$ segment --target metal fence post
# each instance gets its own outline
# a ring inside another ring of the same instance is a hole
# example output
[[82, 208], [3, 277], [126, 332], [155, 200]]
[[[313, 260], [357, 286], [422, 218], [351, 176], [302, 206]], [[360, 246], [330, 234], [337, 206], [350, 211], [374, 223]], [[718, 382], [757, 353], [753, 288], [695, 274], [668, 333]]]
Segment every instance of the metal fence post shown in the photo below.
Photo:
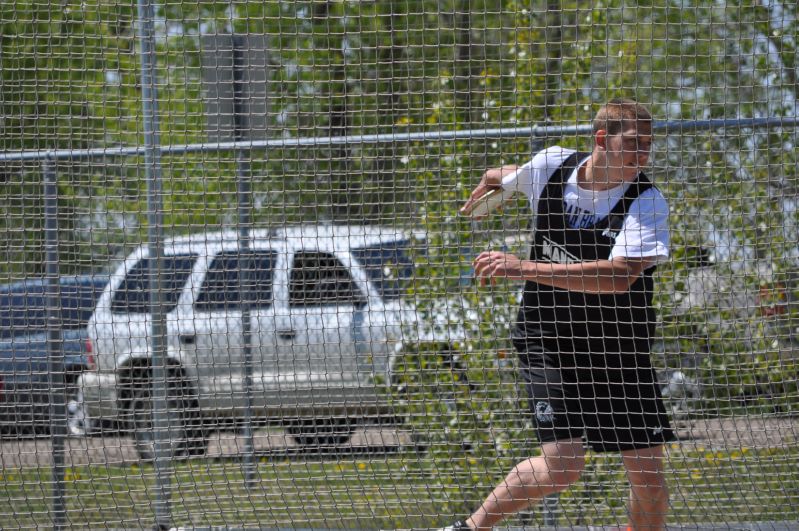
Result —
[[169, 416], [167, 399], [168, 385], [165, 302], [162, 286], [163, 256], [163, 213], [162, 182], [160, 162], [160, 141], [157, 97], [154, 25], [155, 12], [152, 0], [138, 0], [138, 13], [140, 37], [142, 104], [144, 140], [144, 161], [147, 184], [148, 236], [150, 253], [149, 274], [151, 327], [150, 335], [152, 374], [152, 420], [155, 439], [155, 451], [156, 499], [154, 503], [154, 516], [157, 529], [168, 529], [171, 525], [170, 496], [171, 492], [170, 475], [172, 471]]
[[62, 319], [60, 299], [60, 290], [58, 216], [58, 200], [56, 162], [48, 157], [42, 162], [45, 229], [45, 258], [47, 282], [47, 301], [46, 308], [47, 332], [48, 373], [50, 396], [49, 424], [53, 465], [52, 472], [52, 506], [51, 511], [54, 530], [60, 530], [66, 526], [65, 479], [66, 410], [63, 342], [61, 333]]
[[[554, 527], [557, 525], [557, 521], [559, 508], [559, 499], [560, 495], [556, 493], [544, 497], [541, 506], [544, 525]], [[535, 131], [531, 136], [530, 141], [531, 152], [533, 156], [545, 147], [544, 136]], [[534, 224], [531, 224], [530, 231], [536, 230]]]
[[544, 525], [551, 527], [555, 527], [557, 524], [559, 509], [559, 494], [550, 494], [552, 495], [545, 496], [542, 503], [543, 519]]
[[[250, 230], [252, 222], [251, 175], [248, 152], [241, 149], [236, 151], [236, 161], [239, 255], [243, 259], [240, 264], [239, 285], [241, 299], [244, 376], [244, 417], [243, 434], [244, 440], [243, 463], [246, 489], [250, 490], [254, 486], [255, 480], [254, 437], [252, 405], [252, 379], [253, 373], [252, 336], [252, 310], [255, 296], [254, 275], [255, 262], [252, 251]], [[244, 48], [246, 42], [243, 37], [233, 34], [231, 38], [233, 54], [233, 66], [234, 140], [239, 141], [248, 136], [249, 127], [247, 112], [247, 90], [245, 76]]]

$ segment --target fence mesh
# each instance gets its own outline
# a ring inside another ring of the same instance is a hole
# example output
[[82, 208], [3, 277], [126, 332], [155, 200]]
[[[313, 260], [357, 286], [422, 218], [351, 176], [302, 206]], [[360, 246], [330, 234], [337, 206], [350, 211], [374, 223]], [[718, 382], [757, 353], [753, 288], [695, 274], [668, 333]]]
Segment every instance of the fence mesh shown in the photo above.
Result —
[[[509, 497], [532, 502], [498, 506], [508, 526], [627, 526], [629, 479], [643, 499], [628, 525], [659, 527], [658, 512], [674, 527], [795, 524], [799, 498], [797, 314], [797, 9], [795, 2], [570, 2], [547, 0], [267, 0], [255, 1], [7, 0], [0, 5], [0, 405], [0, 516], [3, 528], [435, 528], [469, 516], [503, 480], [532, 483], [522, 464], [541, 455], [542, 427], [562, 415], [553, 378], [577, 378], [568, 429], [593, 422], [609, 433], [659, 445], [661, 423], [640, 431], [619, 425], [642, 416], [619, 408], [656, 405], [655, 395], [634, 399], [640, 388], [658, 391], [675, 437], [663, 445], [662, 471], [642, 478], [642, 468], [661, 461], [588, 448], [565, 467], [582, 475], [570, 488], [511, 489]], [[646, 329], [649, 316], [639, 300], [590, 291], [649, 256], [655, 329], [650, 345], [627, 347], [593, 319], [598, 306], [620, 336], [628, 336], [621, 314]], [[554, 280], [481, 282], [476, 278], [507, 258], [486, 262], [486, 250], [528, 258], [532, 243], [540, 259], [553, 261]], [[596, 134], [591, 123], [602, 104], [617, 97], [635, 98], [654, 115], [652, 154], [644, 124], [625, 121], [621, 133]], [[460, 209], [491, 167], [505, 175], [505, 189], [519, 191], [482, 219], [464, 215]], [[556, 339], [530, 340], [521, 358], [514, 345], [518, 306], [525, 301], [533, 315], [557, 314]], [[630, 174], [613, 156], [634, 168], [641, 162], [659, 191], [644, 190], [621, 212], [612, 211], [624, 186], [596, 179]], [[578, 171], [570, 185], [547, 184], [563, 158], [555, 146], [592, 152], [593, 182]], [[542, 226], [542, 210], [560, 202], [570, 229]], [[533, 372], [542, 344], [560, 371]], [[572, 298], [545, 299], [558, 282], [571, 282]], [[666, 507], [647, 497], [664, 481], [671, 493]], [[596, 267], [592, 279], [576, 278], [580, 258]], [[610, 417], [601, 389], [622, 401]], [[599, 373], [586, 371], [614, 359], [618, 367]], [[543, 373], [535, 394], [527, 384]], [[591, 403], [601, 412], [579, 416]]]

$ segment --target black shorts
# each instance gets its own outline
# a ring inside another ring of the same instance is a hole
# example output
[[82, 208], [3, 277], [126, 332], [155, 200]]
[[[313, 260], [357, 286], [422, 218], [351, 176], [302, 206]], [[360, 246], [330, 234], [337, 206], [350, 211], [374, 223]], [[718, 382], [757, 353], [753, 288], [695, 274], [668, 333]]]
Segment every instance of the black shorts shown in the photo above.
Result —
[[540, 443], [545, 443], [568, 439], [583, 438], [590, 447], [601, 452], [648, 448], [663, 444], [674, 439], [647, 347], [637, 348], [634, 342], [606, 341], [558, 338], [528, 343], [526, 351], [520, 353], [521, 374], [526, 384], [530, 407]]

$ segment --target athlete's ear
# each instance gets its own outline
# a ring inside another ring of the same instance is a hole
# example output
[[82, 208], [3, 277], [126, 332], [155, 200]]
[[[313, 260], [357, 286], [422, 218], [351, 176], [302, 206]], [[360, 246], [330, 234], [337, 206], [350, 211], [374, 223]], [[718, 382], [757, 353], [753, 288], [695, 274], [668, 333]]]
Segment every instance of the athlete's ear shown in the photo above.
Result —
[[605, 150], [607, 146], [607, 131], [601, 129], [595, 132], [595, 145]]

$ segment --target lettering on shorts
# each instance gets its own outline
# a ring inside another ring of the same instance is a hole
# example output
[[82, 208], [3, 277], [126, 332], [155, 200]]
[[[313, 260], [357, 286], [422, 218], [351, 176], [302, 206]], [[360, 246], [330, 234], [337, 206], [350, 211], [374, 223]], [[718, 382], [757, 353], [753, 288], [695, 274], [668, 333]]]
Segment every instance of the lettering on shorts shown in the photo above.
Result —
[[541, 401], [536, 403], [535, 408], [535, 416], [539, 423], [546, 424], [551, 424], [554, 419], [554, 411], [550, 404], [546, 402]]

